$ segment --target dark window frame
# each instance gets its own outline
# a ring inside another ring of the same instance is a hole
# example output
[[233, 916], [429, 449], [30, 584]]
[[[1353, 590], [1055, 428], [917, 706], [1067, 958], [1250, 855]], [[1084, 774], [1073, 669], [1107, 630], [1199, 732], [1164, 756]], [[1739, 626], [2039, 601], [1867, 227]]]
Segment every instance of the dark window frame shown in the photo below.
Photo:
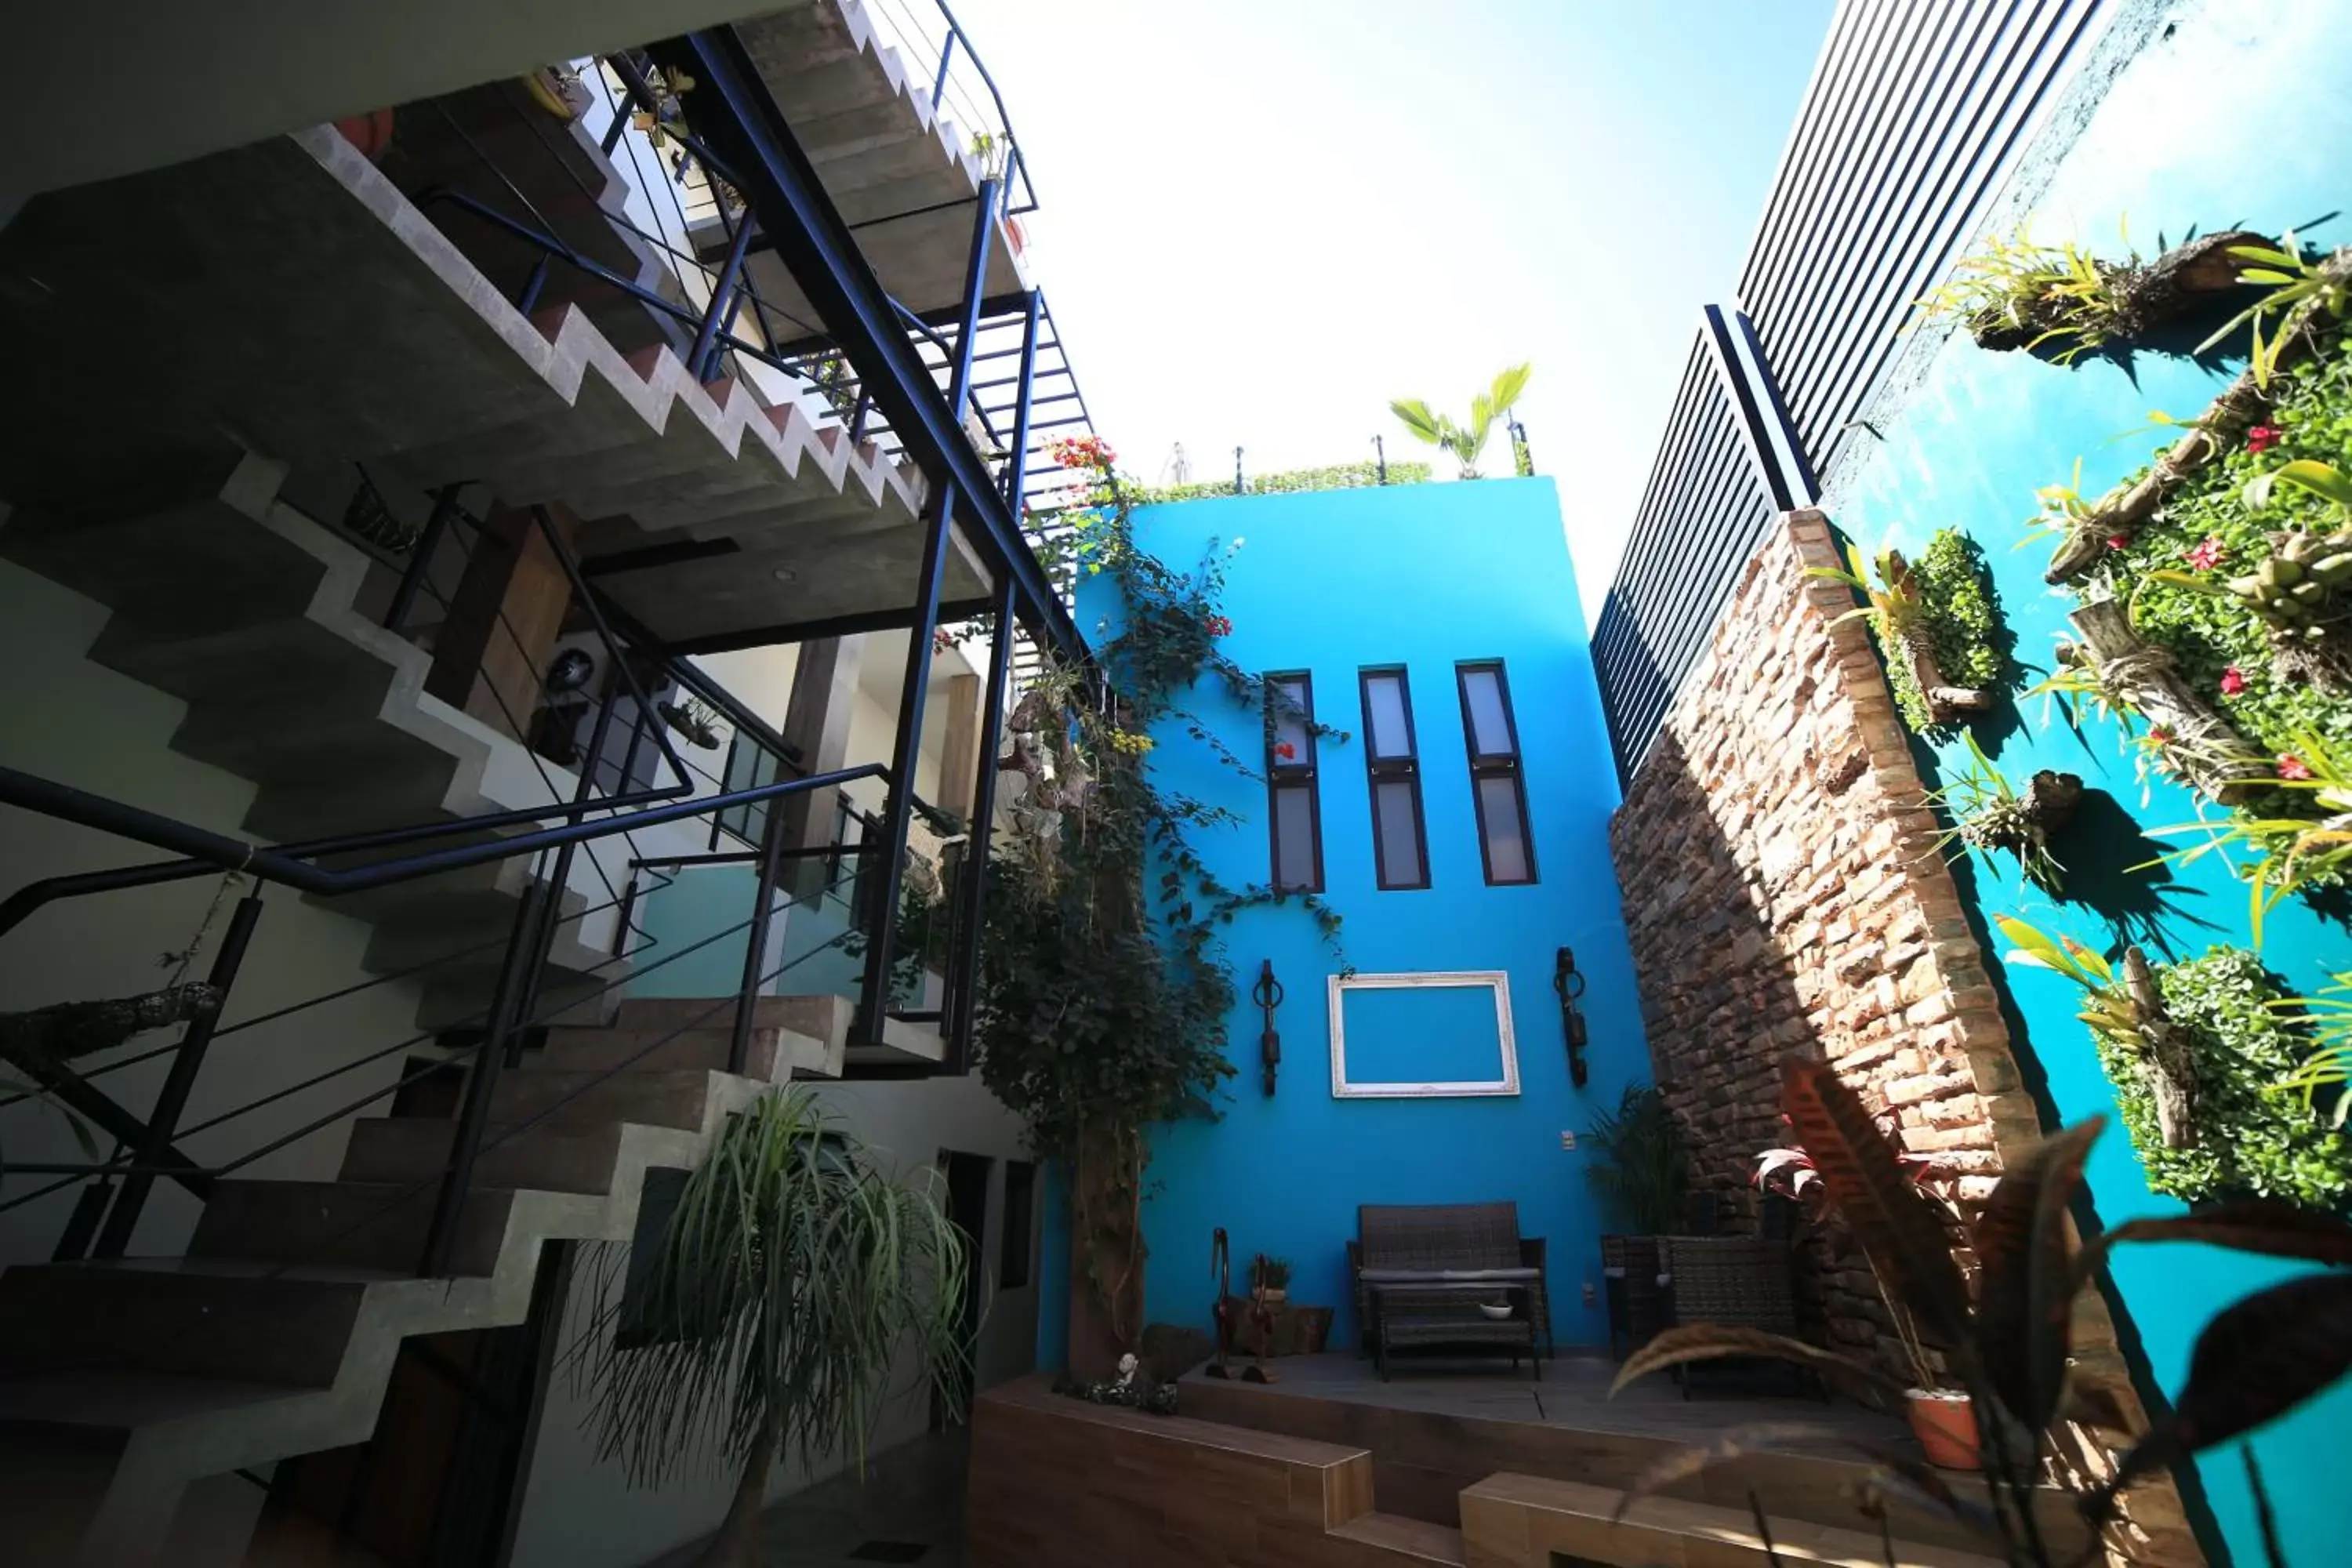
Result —
[[1035, 1279], [1034, 1252], [1038, 1169], [1035, 1162], [1011, 1160], [1005, 1162], [1005, 1195], [1000, 1241], [999, 1289], [1027, 1289]]
[[[1487, 886], [1535, 886], [1540, 879], [1532, 835], [1518, 731], [1504, 659], [1492, 658], [1460, 661], [1455, 666], [1466, 756], [1484, 877]], [[1498, 880], [1495, 873], [1486, 802], [1480, 782], [1496, 777], [1509, 780], [1528, 874], [1522, 879]], [[1470, 677], [1474, 672], [1494, 674], [1509, 749], [1505, 753], [1481, 752], [1470, 691]]]
[[[1265, 764], [1267, 787], [1267, 823], [1269, 851], [1269, 882], [1280, 892], [1322, 893], [1325, 889], [1325, 868], [1321, 840], [1318, 760], [1314, 723], [1314, 697], [1311, 673], [1297, 670], [1265, 675]], [[1294, 792], [1304, 793], [1307, 805], [1311, 879], [1307, 882], [1285, 884], [1281, 879], [1283, 862], [1280, 848], [1280, 795]], [[1278, 757], [1274, 750], [1280, 738], [1280, 725], [1276, 712], [1276, 689], [1296, 683], [1301, 689], [1303, 753], [1286, 761]]]
[[[1408, 668], [1402, 664], [1361, 667], [1359, 671], [1360, 700], [1363, 716], [1368, 797], [1375, 861], [1376, 887], [1379, 890], [1424, 890], [1433, 886], [1419, 757], [1417, 728], [1413, 713]], [[1380, 811], [1380, 791], [1381, 784], [1402, 783], [1409, 787], [1421, 879], [1402, 882], [1390, 877]], [[1392, 678], [1397, 683], [1406, 750], [1402, 756], [1383, 758], [1379, 755], [1370, 691], [1373, 680]]]

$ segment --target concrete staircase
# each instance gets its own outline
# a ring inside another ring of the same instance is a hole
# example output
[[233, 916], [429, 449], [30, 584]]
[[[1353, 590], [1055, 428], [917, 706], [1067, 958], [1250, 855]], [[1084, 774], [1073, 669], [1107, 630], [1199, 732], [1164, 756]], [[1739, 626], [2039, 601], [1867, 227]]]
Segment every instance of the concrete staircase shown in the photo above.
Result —
[[[258, 786], [242, 828], [255, 838], [276, 843], [472, 816], [570, 799], [574, 775], [550, 766], [544, 778], [516, 742], [423, 690], [431, 658], [353, 608], [367, 570], [366, 557], [278, 500], [283, 468], [245, 453], [176, 472], [152, 470], [130, 491], [86, 497], [80, 508], [16, 512], [0, 519], [0, 554], [112, 611], [87, 656], [189, 705], [172, 748]], [[486, 1003], [507, 931], [531, 870], [520, 858], [396, 885], [336, 901], [334, 908], [373, 923], [367, 963], [377, 973], [406, 969], [475, 947], [425, 976], [425, 1026], [463, 1019]], [[576, 921], [559, 930], [544, 994], [551, 997], [604, 984], [623, 973], [605, 946], [583, 941]], [[564, 897], [566, 914], [578, 915], [602, 890], [583, 857]]]
[[[831, 196], [884, 285], [903, 305], [920, 312], [960, 303], [971, 246], [972, 207], [984, 171], [970, 147], [974, 128], [954, 124], [946, 102], [934, 110], [930, 74], [914, 69], [877, 32], [875, 21], [860, 0], [797, 0], [769, 14], [736, 23], [737, 31]], [[761, 295], [804, 321], [815, 319], [800, 290], [772, 255], [754, 253], [750, 269]], [[1016, 244], [1000, 224], [982, 297], [1001, 296], [1026, 289]], [[704, 254], [723, 250], [725, 236], [715, 220], [692, 235]]]
[[[38, 198], [0, 237], [0, 324], [45, 375], [14, 379], [0, 398], [18, 438], [0, 453], [0, 494], [24, 510], [72, 507], [151, 468], [178, 468], [218, 449], [224, 430], [247, 448], [307, 472], [365, 460], [385, 483], [414, 489], [478, 481], [508, 503], [556, 502], [584, 521], [579, 545], [606, 594], [665, 640], [899, 606], [910, 601], [920, 552], [920, 480], [793, 403], [769, 407], [733, 379], [697, 384], [667, 346], [625, 353], [570, 304], [526, 319], [382, 173], [333, 131], [321, 128], [126, 179]], [[950, 561], [948, 595], [966, 598], [985, 591], [978, 561], [960, 552]]]
[[542, 1244], [553, 1240], [626, 1241], [634, 1233], [646, 1171], [693, 1166], [729, 1115], [798, 1073], [838, 1074], [849, 1005], [835, 998], [773, 998], [760, 1005], [747, 1074], [727, 1073], [729, 1005], [691, 999], [625, 1004], [613, 1027], [554, 1029], [543, 1059], [501, 1077], [448, 1278], [415, 1274], [455, 1129], [452, 1121], [387, 1117], [358, 1121], [337, 1182], [223, 1181], [215, 1187], [185, 1258], [16, 1267], [0, 1274], [0, 1515], [10, 1520], [10, 1561], [117, 1568], [171, 1561], [173, 1512], [191, 1480], [368, 1439], [403, 1337], [515, 1324], [526, 1316]]

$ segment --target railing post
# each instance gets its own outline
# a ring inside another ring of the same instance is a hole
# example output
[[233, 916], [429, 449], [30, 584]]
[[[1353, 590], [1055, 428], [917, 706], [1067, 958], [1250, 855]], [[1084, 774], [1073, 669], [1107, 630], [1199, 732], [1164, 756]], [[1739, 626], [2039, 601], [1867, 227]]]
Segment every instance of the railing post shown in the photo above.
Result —
[[403, 634], [431, 569], [433, 560], [455, 517], [460, 485], [452, 482], [435, 492], [434, 507], [412, 550], [411, 560], [403, 574], [384, 618], [384, 626], [396, 635]]
[[[572, 811], [566, 814], [565, 821], [575, 823], [584, 819], [586, 805], [593, 796], [595, 765], [609, 735], [619, 679], [614, 668], [608, 667], [601, 690], [597, 713], [575, 788]], [[563, 921], [562, 903], [578, 845], [568, 842], [559, 847], [550, 879], [553, 901], [545, 947], [551, 949]], [[532, 967], [517, 1016], [526, 1019], [535, 1015], [544, 963]], [[607, 658], [615, 663], [624, 657], [618, 647], [607, 646]]]
[[224, 1005], [194, 1019], [188, 1026], [150, 1115], [144, 1138], [136, 1147], [136, 1158], [91, 1251], [98, 1258], [122, 1257], [153, 1182], [152, 1171], [171, 1149], [182, 1115], [262, 910], [262, 897], [257, 889], [238, 901], [207, 978]]
[[457, 1229], [505, 1054], [506, 1043], [520, 1016], [520, 1005], [544, 950], [550, 897], [547, 884], [534, 877], [528, 881], [502, 963], [485, 1035], [478, 1049], [455, 1132], [449, 1161], [438, 1194], [419, 1272], [426, 1278], [447, 1277], [456, 1247]]
[[[713, 296], [687, 359], [688, 367], [698, 382], [711, 380], [723, 322], [730, 315], [754, 225], [753, 215], [746, 208], [736, 224], [730, 248], [714, 285]], [[723, 202], [720, 210], [724, 221]]]
[[951, 28], [946, 36], [941, 50], [931, 99], [931, 107], [936, 114], [942, 100], [957, 35]]
[[980, 190], [978, 214], [973, 231], [950, 391], [950, 409], [952, 421], [960, 427], [965, 420], [988, 265], [995, 232], [995, 204], [1001, 183], [993, 177], [983, 180]]
[[536, 308], [537, 302], [550, 274], [553, 256], [552, 252], [543, 252], [518, 294], [515, 303], [516, 310], [527, 318]]
[[740, 1076], [746, 1071], [758, 995], [766, 975], [765, 956], [773, 908], [774, 891], [781, 876], [782, 851], [787, 832], [787, 813], [773, 808], [765, 814], [752, 913], [747, 935], [747, 948], [730, 1037], [728, 1070]]
[[978, 752], [980, 773], [974, 788], [967, 851], [957, 892], [956, 946], [944, 1006], [943, 1032], [947, 1035], [946, 1071], [962, 1072], [970, 1059], [970, 1038], [977, 992], [977, 977], [999, 763], [997, 752], [1005, 714], [1016, 626], [1014, 592], [1009, 578], [998, 590], [995, 628]]
[[1234, 449], [1234, 459], [1235, 463], [1234, 487], [1234, 494], [1239, 495], [1245, 493], [1243, 461], [1244, 448], [1238, 446]]
[[1026, 298], [1013, 427], [1006, 475], [1006, 501], [1019, 523], [1024, 515], [1024, 496], [1038, 333], [1043, 305], [1041, 290], [1031, 289]]

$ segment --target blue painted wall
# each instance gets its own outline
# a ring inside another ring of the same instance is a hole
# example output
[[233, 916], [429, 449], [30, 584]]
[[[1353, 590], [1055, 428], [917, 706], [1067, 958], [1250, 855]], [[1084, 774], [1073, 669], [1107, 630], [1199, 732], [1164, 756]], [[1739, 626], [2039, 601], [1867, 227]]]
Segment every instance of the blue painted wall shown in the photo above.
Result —
[[[2329, 59], [2352, 26], [2352, 3], [2196, 5], [2176, 10], [2173, 29], [2132, 61], [2062, 163], [2036, 212], [2036, 239], [2074, 238], [2105, 256], [2117, 253], [2119, 222], [2150, 248], [2156, 234], [2239, 224], [2273, 233], [2352, 202], [2352, 99]], [[2013, 548], [2041, 486], [2066, 481], [2079, 457], [2082, 493], [2095, 498], [2147, 459], [2162, 437], [2147, 428], [2150, 409], [2192, 416], [2227, 379], [2183, 361], [2141, 356], [2130, 374], [2102, 361], [2066, 369], [1977, 349], [1962, 336], [1946, 345], [1919, 391], [1856, 476], [1832, 488], [1836, 522], [1868, 550], [1888, 538], [1913, 549], [1938, 526], [1964, 526], [1985, 548], [2024, 661], [2047, 667], [2074, 597], [2040, 582], [2049, 547]], [[2028, 1030], [2021, 1052], [2037, 1063], [2064, 1122], [2105, 1112], [2111, 1121], [2088, 1173], [2102, 1222], [2181, 1210], [2179, 1203], [2149, 1193], [2065, 981], [2042, 971], [2011, 965], [2006, 979]], [[2178, 1389], [2197, 1330], [2228, 1302], [2294, 1269], [2206, 1248], [2125, 1248], [2113, 1270], [2158, 1380]], [[2263, 1433], [2253, 1443], [2281, 1513], [2289, 1561], [2299, 1565], [2343, 1561], [2342, 1497], [2352, 1483], [2352, 1389], [2344, 1389]], [[1997, 765], [2014, 781], [2045, 766], [2077, 773], [2145, 827], [2193, 821], [2191, 796], [2160, 781], [2143, 793], [2115, 728], [2094, 720], [2078, 739], [2034, 703], [1997, 751]], [[2249, 943], [2246, 894], [2210, 856], [2182, 870], [2154, 917], [2155, 944], [2194, 955], [2214, 942]], [[2352, 963], [2352, 939], [2296, 901], [2265, 921], [2263, 958], [2300, 990]], [[2112, 952], [2119, 935], [2106, 917], [2023, 886], [2008, 860], [1974, 873], [1975, 898], [1986, 913], [2011, 912]], [[2208, 1456], [2201, 1478], [2219, 1522], [2241, 1562], [2262, 1561], [2251, 1498], [2234, 1450]], [[2352, 237], [2341, 218], [2307, 237], [2337, 246]]]
[[[1245, 1000], [1228, 1025], [1236, 1078], [1221, 1121], [1170, 1125], [1154, 1131], [1145, 1216], [1148, 1319], [1209, 1327], [1211, 1234], [1225, 1226], [1238, 1261], [1260, 1250], [1294, 1260], [1293, 1300], [1335, 1306], [1342, 1342], [1355, 1333], [1343, 1255], [1359, 1204], [1517, 1200], [1524, 1234], [1549, 1238], [1555, 1330], [1561, 1344], [1604, 1339], [1600, 1311], [1580, 1305], [1579, 1286], [1597, 1276], [1599, 1220], [1576, 1154], [1560, 1143], [1649, 1068], [1605, 828], [1617, 795], [1555, 489], [1542, 478], [1191, 502], [1137, 513], [1139, 541], [1165, 562], [1189, 566], [1213, 542], [1227, 551], [1227, 649], [1246, 669], [1310, 672], [1319, 720], [1360, 737], [1360, 668], [1406, 666], [1418, 735], [1432, 887], [1421, 891], [1376, 890], [1364, 749], [1360, 739], [1321, 744], [1318, 771], [1326, 896], [1344, 917], [1344, 955], [1360, 973], [1507, 970], [1522, 1089], [1517, 1097], [1370, 1100], [1331, 1096], [1326, 982], [1339, 963], [1297, 908], [1244, 910], [1227, 933], [1228, 954]], [[1521, 743], [1539, 882], [1489, 888], [1481, 869], [1454, 663], [1504, 659]], [[1265, 786], [1233, 772], [1171, 721], [1150, 757], [1157, 784], [1237, 813], [1241, 826], [1195, 833], [1195, 845], [1216, 875], [1236, 887], [1269, 879]], [[1388, 1078], [1418, 1056], [1446, 1070], [1449, 1047], [1423, 1041], [1417, 1005], [1358, 1007], [1349, 1005], [1349, 1043]], [[1561, 944], [1588, 976], [1591, 1083], [1571, 1088], [1550, 977]], [[1259, 1017], [1245, 997], [1262, 959], [1271, 959], [1288, 995], [1278, 1016], [1284, 1058], [1276, 1097], [1262, 1096], [1255, 1065]], [[1205, 684], [1189, 709], [1239, 755], [1262, 754], [1260, 718]], [[1090, 582], [1079, 596], [1079, 624], [1099, 639], [1116, 611], [1116, 595]], [[1048, 1320], [1040, 1359], [1058, 1364], [1060, 1326]]]

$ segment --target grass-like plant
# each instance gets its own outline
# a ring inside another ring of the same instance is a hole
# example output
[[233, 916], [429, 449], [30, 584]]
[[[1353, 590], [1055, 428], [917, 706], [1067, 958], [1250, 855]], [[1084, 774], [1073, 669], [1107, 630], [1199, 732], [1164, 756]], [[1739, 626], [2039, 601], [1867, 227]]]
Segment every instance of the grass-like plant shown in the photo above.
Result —
[[[2352, 879], [2352, 752], [2335, 745], [2316, 732], [2305, 732], [2294, 752], [2280, 754], [2267, 799], [2290, 804], [2239, 811], [2227, 817], [2151, 829], [2152, 836], [2162, 837], [2201, 833], [2203, 840], [2162, 857], [2166, 862], [2185, 865], [2211, 853], [2232, 865], [2248, 886], [2250, 931], [2259, 947], [2266, 916], [2282, 900], [2310, 889], [2340, 887]], [[2322, 816], [2305, 816], [2292, 805], [2305, 799]]]
[[1684, 1124], [1657, 1089], [1642, 1083], [1626, 1086], [1615, 1111], [1599, 1110], [1584, 1135], [1598, 1158], [1585, 1167], [1588, 1182], [1638, 1235], [1673, 1235], [1685, 1226], [1690, 1182], [1689, 1141]]
[[1254, 1258], [1250, 1271], [1250, 1282], [1253, 1289], [1286, 1290], [1292, 1276], [1293, 1265], [1287, 1258], [1259, 1253]]
[[572, 1348], [574, 1372], [593, 1395], [593, 1423], [600, 1458], [620, 1461], [633, 1483], [654, 1488], [688, 1468], [717, 1461], [738, 1470], [735, 1496], [704, 1561], [745, 1566], [764, 1562], [761, 1522], [772, 1467], [788, 1456], [811, 1463], [846, 1454], [862, 1462], [897, 1368], [908, 1366], [955, 1399], [967, 1385], [960, 1322], [971, 1266], [971, 1242], [927, 1191], [894, 1184], [808, 1090], [793, 1086], [767, 1095], [731, 1117], [689, 1179], [642, 1285], [640, 1333], [615, 1336], [627, 1296], [610, 1288]]
[[[2097, 1391], [2073, 1385], [2070, 1305], [2114, 1244], [2190, 1241], [2330, 1266], [2260, 1289], [2222, 1310], [2200, 1332], [2172, 1408], [2123, 1453], [2112, 1473], [2079, 1499], [2085, 1519], [2103, 1526], [2123, 1489], [2151, 1471], [2242, 1436], [2321, 1394], [2348, 1370], [2343, 1347], [2352, 1331], [2352, 1226], [2331, 1215], [2266, 1199], [2249, 1199], [2194, 1215], [2127, 1223], [2078, 1253], [2068, 1219], [2101, 1119], [2068, 1128], [2010, 1166], [1968, 1226], [1977, 1271], [1972, 1289], [1954, 1254], [1945, 1219], [1910, 1179], [1865, 1107], [1830, 1063], [1792, 1056], [1782, 1060], [1782, 1105], [1796, 1140], [1811, 1154], [1826, 1198], [1974, 1405], [1990, 1503], [1966, 1499], [1915, 1456], [1849, 1437], [1832, 1439], [1874, 1461], [1880, 1488], [1940, 1511], [1997, 1545], [2005, 1563], [2049, 1568], [2063, 1560], [2035, 1515], [2048, 1432], [2061, 1415], [2080, 1412], [2119, 1429], [2121, 1412], [2095, 1413]], [[1901, 1401], [1903, 1386], [1862, 1359], [1766, 1331], [1699, 1323], [1675, 1327], [1650, 1342], [1624, 1363], [1612, 1391], [1668, 1366], [1727, 1356], [1762, 1356], [1795, 1363]], [[1708, 1445], [1667, 1455], [1628, 1488], [1617, 1512], [1675, 1482], [1788, 1440], [1789, 1428], [1779, 1423], [1730, 1429]]]
[[2080, 792], [2080, 782], [2057, 773], [2038, 774], [2027, 791], [2021, 793], [1984, 753], [1971, 732], [1963, 732], [1968, 758], [1961, 771], [1926, 798], [1943, 807], [1954, 824], [1937, 837], [1935, 847], [1942, 851], [1956, 842], [1986, 856], [2001, 851], [2015, 856], [2026, 879], [2053, 895], [2062, 889], [2063, 868], [2048, 847], [2053, 816], [2070, 807]]
[[2054, 359], [2061, 364], [2128, 336], [2132, 326], [2130, 286], [2141, 271], [2137, 255], [2123, 265], [2103, 262], [2069, 240], [2055, 246], [2038, 244], [2022, 226], [2013, 237], [1988, 236], [1983, 249], [1958, 262], [1955, 277], [1916, 302], [1924, 320], [1958, 319], [1984, 347], [2033, 350], [2055, 344]]
[[[2352, 272], [2342, 264], [2341, 254], [2315, 262], [2306, 260], [2295, 234], [2289, 230], [2275, 247], [2230, 246], [2229, 255], [2248, 264], [2238, 274], [2242, 283], [2264, 286], [2269, 291], [2200, 344], [2200, 353], [2218, 348], [2241, 326], [2251, 324], [2250, 368], [2258, 385], [2265, 386], [2277, 369], [2281, 344], [2291, 334], [2284, 330], [2285, 315], [2305, 304], [2338, 319], [2352, 315]], [[2266, 339], [2263, 327], [2275, 319], [2279, 323]]]

